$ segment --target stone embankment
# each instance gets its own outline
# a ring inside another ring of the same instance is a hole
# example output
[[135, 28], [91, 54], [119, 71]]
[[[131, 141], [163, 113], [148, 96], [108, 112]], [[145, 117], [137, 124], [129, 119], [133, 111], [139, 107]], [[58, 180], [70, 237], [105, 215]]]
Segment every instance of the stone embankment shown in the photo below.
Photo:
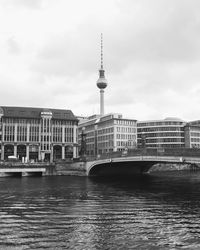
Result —
[[67, 162], [59, 162], [61, 163], [56, 163], [55, 167], [55, 171], [56, 175], [73, 175], [82, 176], [86, 176], [86, 163], [84, 162], [75, 162], [71, 163]]
[[156, 164], [150, 168], [149, 173], [154, 172], [172, 171], [195, 171], [200, 170], [200, 166], [195, 164], [183, 164], [185, 163], [179, 164], [164, 163], [160, 163]]

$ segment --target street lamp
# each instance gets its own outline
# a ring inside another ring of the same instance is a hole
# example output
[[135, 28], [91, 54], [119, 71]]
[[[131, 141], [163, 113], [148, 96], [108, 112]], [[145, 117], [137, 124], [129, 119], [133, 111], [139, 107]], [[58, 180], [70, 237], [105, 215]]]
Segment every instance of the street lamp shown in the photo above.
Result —
[[142, 131], [141, 136], [141, 145], [143, 149], [146, 148], [146, 136], [144, 131]]
[[80, 155], [81, 157], [85, 157], [86, 155], [86, 136], [85, 129], [83, 126], [81, 134], [81, 140]]

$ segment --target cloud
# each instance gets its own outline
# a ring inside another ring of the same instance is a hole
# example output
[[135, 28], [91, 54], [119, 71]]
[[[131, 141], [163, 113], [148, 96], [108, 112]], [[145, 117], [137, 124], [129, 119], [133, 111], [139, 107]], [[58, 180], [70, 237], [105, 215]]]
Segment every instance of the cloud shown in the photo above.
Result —
[[190, 3], [187, 1], [153, 1], [154, 4], [148, 1], [133, 1], [128, 5], [121, 3], [120, 15], [118, 17], [115, 24], [116, 29], [109, 33], [109, 38], [107, 50], [110, 57], [109, 65], [112, 65], [112, 69], [115, 72], [120, 72], [132, 62], [158, 62], [162, 63], [169, 62], [175, 62], [199, 60], [200, 50], [199, 42], [200, 36], [198, 31], [200, 23], [199, 16], [200, 5], [197, 1]]
[[43, 2], [43, 0], [16, 0], [18, 1], [14, 0], [3, 0], [3, 2], [4, 6], [9, 7], [15, 8], [15, 7], [19, 8], [23, 7], [24, 8], [37, 9], [41, 7]]
[[9, 39], [8, 37], [7, 44], [8, 52], [12, 54], [16, 54], [16, 55], [20, 53], [20, 47], [18, 43], [15, 39], [14, 37], [10, 37]]
[[94, 54], [96, 54], [92, 39], [86, 41], [80, 42], [83, 37], [78, 34], [64, 34], [61, 36], [54, 36], [44, 43], [43, 47], [39, 51], [35, 58], [35, 62], [33, 63], [32, 68], [34, 70], [41, 73], [51, 75], [77, 75], [77, 72], [91, 72], [96, 68], [94, 68], [97, 64], [97, 55], [95, 58]]
[[35, 1], [25, 0], [7, 0], [0, 4], [0, 61], [1, 65], [0, 72], [1, 104], [8, 105], [58, 107], [64, 107], [71, 108], [75, 114], [89, 114], [99, 111], [99, 91], [96, 85], [100, 63], [100, 33], [104, 34], [104, 64], [106, 77], [108, 81], [108, 86], [105, 90], [105, 112], [120, 112], [127, 116], [138, 119], [163, 118], [167, 116], [178, 116], [184, 119], [198, 119], [199, 115], [200, 49], [200, 20], [199, 16], [200, 4], [198, 0], [189, 1], [183, 0], [129, 0], [123, 1], [117, 0], [103, 1], [93, 0], [55, 1], [47, 0]]

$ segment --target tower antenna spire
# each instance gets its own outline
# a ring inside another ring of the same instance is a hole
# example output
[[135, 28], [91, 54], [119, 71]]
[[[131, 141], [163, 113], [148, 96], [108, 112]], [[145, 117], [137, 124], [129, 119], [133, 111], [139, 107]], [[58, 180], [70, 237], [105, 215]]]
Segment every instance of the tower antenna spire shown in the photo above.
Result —
[[103, 33], [101, 33], [101, 69], [103, 69]]

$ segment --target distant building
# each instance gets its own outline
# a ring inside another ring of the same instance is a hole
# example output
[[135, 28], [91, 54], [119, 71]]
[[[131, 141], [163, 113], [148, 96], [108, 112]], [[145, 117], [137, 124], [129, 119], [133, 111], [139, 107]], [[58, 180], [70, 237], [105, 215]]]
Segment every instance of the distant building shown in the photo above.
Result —
[[88, 117], [86, 116], [76, 116], [76, 117], [78, 120], [80, 122], [88, 120]]
[[28, 160], [45, 160], [52, 161], [58, 159], [64, 159], [73, 157], [77, 157], [78, 150], [77, 137], [77, 130], [78, 120], [70, 110], [33, 108], [23, 107], [12, 107], [2, 106], [0, 109], [0, 136], [1, 158], [2, 160], [6, 159], [11, 155], [15, 156], [20, 159], [25, 158]]
[[153, 148], [170, 148], [185, 147], [185, 128], [186, 122], [180, 119], [174, 118], [167, 118], [163, 120], [138, 121], [137, 124], [137, 135], [138, 141], [137, 141], [139, 149], [140, 148], [144, 147]]
[[122, 118], [121, 114], [112, 113], [103, 116], [99, 115], [96, 115], [88, 117], [88, 120], [84, 120], [78, 124], [79, 141], [79, 145], [81, 145], [81, 136], [84, 132], [86, 136], [86, 151], [87, 155], [99, 155], [111, 152], [120, 151], [124, 150], [126, 148], [135, 148], [137, 143], [137, 129], [136, 120]]
[[189, 148], [200, 148], [200, 120], [196, 120], [198, 121], [193, 121], [186, 124], [185, 129], [185, 146]]

